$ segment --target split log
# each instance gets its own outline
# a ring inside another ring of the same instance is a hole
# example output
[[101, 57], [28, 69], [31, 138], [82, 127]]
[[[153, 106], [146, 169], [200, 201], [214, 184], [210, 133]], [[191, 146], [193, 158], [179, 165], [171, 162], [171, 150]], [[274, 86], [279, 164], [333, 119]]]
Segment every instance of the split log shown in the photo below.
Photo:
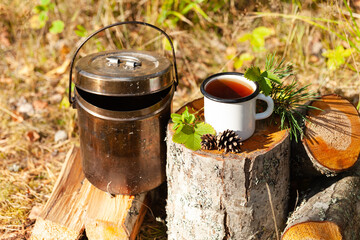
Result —
[[303, 171], [297, 175], [312, 175], [314, 176], [324, 174], [328, 176], [334, 176], [353, 167], [359, 158], [360, 154], [360, 118], [358, 112], [354, 106], [345, 99], [337, 95], [325, 95], [309, 104], [322, 110], [318, 110], [312, 109], [307, 112], [310, 122], [306, 122], [304, 132], [305, 136], [301, 143], [292, 149], [292, 159], [294, 159], [295, 169]]
[[81, 199], [78, 193], [80, 191], [84, 178], [80, 158], [80, 150], [73, 148], [68, 154], [65, 161], [52, 193], [36, 222], [31, 237], [32, 240], [52, 239], [68, 239], [70, 240], [79, 238], [83, 230], [83, 217], [84, 211], [82, 211], [84, 203], [83, 199]]
[[147, 209], [148, 193], [143, 193], [135, 196], [119, 195], [113, 196], [96, 188], [85, 179], [82, 168], [80, 152], [78, 148], [74, 148], [69, 152], [57, 181], [50, 197], [36, 221], [31, 237], [32, 240], [49, 240], [47, 239], [65, 240], [80, 239], [85, 228], [87, 239], [135, 239], [138, 232]]
[[89, 199], [88, 199], [85, 223], [86, 235], [88, 239], [134, 239], [139, 231], [142, 222], [145, 216], [149, 202], [149, 194], [144, 193], [133, 196], [125, 195], [117, 195], [113, 197], [110, 195], [96, 188], [86, 180], [83, 187], [88, 193]]
[[[166, 209], [167, 215], [168, 239], [193, 239], [273, 239], [276, 232], [284, 226], [287, 215], [289, 176], [289, 154], [290, 144], [288, 131], [279, 131], [277, 126], [266, 124], [266, 121], [261, 121], [254, 135], [243, 143], [242, 152], [238, 154], [225, 153], [215, 150], [206, 150], [192, 151], [172, 141], [173, 132], [169, 123], [167, 134], [167, 166], [168, 196]], [[198, 99], [186, 105], [191, 113], [203, 108], [203, 99]], [[181, 113], [185, 108], [185, 106], [177, 112]], [[199, 115], [203, 115], [201, 110]]]
[[288, 223], [281, 240], [301, 240], [305, 239], [320, 240], [345, 240], [360, 239], [360, 204], [359, 200], [360, 192], [360, 178], [356, 176], [348, 176], [336, 182], [324, 190], [314, 195], [296, 209], [288, 221]]

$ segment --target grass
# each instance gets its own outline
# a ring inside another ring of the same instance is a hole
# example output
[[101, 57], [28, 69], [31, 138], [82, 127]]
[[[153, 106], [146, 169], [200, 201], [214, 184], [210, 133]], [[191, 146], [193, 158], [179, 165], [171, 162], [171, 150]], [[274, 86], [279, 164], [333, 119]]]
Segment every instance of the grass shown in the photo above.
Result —
[[[226, 0], [222, 1], [196, 1], [196, 5], [190, 5], [191, 1], [169, 0], [163, 1], [155, 0], [149, 1], [81, 0], [75, 1], [55, 0], [53, 9], [47, 12], [49, 20], [44, 28], [39, 28], [33, 20], [36, 14], [33, 10], [41, 1], [4, 0], [0, 4], [0, 92], [0, 234], [6, 234], [23, 229], [30, 210], [35, 206], [42, 206], [48, 198], [60, 169], [66, 153], [73, 144], [79, 144], [76, 120], [76, 111], [67, 105], [68, 65], [74, 51], [82, 39], [74, 31], [85, 28], [84, 36], [105, 25], [124, 20], [136, 20], [149, 22], [166, 30], [174, 41], [176, 47], [180, 84], [174, 98], [174, 109], [178, 109], [184, 103], [200, 96], [199, 85], [204, 78], [220, 71], [243, 71], [252, 64], [264, 66], [266, 55], [274, 51], [280, 56], [293, 63], [301, 86], [312, 83], [311, 89], [319, 94], [338, 93], [350, 99], [353, 104], [357, 104], [360, 88], [358, 69], [359, 51], [354, 51], [351, 56], [346, 58], [346, 62], [334, 71], [329, 70], [322, 52], [341, 46], [357, 48], [359, 41], [355, 24], [360, 20], [356, 12], [351, 16], [343, 1], [303, 1], [301, 6], [283, 1], [274, 1], [273, 5], [258, 5], [249, 6], [243, 1]], [[80, 53], [81, 56], [104, 49], [113, 49], [117, 46], [123, 48], [140, 48], [159, 51], [167, 55], [169, 51], [163, 50], [164, 44], [158, 34], [144, 27], [124, 26], [112, 31], [107, 31], [88, 43]], [[273, 34], [266, 37], [263, 51], [253, 51], [250, 41], [242, 42], [237, 41], [243, 34], [250, 33], [256, 28], [263, 26], [272, 30]], [[66, 24], [64, 30], [58, 34], [49, 33], [50, 21], [61, 20]], [[70, 138], [63, 142], [54, 142], [54, 135], [57, 130], [65, 130]], [[30, 114], [19, 113], [19, 106], [26, 102], [32, 104], [34, 112]], [[244, 53], [251, 55], [253, 60], [235, 64], [236, 60]], [[37, 101], [46, 103], [45, 108], [35, 107]], [[151, 235], [147, 238], [142, 235], [141, 239], [162, 238]], [[35, 133], [39, 135], [38, 139], [28, 137]]]

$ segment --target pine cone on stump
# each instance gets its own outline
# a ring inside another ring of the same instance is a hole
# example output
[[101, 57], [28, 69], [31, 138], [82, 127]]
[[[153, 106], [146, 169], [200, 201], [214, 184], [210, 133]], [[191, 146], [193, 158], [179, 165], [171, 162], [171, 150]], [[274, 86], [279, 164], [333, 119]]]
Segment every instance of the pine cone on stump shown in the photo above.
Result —
[[228, 152], [239, 153], [242, 151], [241, 150], [240, 146], [242, 145], [241, 140], [241, 139], [234, 131], [228, 129], [228, 130], [225, 131], [221, 133], [217, 136], [217, 144], [218, 150], [224, 149], [224, 152], [226, 153]]
[[214, 135], [210, 134], [205, 134], [201, 137], [202, 141], [201, 144], [201, 148], [205, 150], [212, 150], [217, 148], [217, 144], [216, 137]]

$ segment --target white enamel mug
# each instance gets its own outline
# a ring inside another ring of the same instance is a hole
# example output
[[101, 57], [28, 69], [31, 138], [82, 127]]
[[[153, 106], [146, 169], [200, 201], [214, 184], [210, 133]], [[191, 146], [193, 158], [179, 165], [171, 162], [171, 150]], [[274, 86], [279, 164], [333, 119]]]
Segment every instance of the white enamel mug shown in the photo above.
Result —
[[[274, 108], [274, 103], [271, 97], [259, 93], [259, 83], [248, 80], [242, 73], [232, 72], [225, 72], [213, 75], [204, 80], [200, 87], [201, 91], [204, 96], [204, 108], [205, 122], [210, 124], [219, 133], [228, 129], [235, 131], [243, 141], [254, 135], [255, 129], [255, 121], [269, 117], [272, 113]], [[244, 97], [234, 98], [222, 98], [212, 95], [205, 90], [208, 83], [217, 79], [224, 79], [234, 81], [251, 88], [253, 92], [249, 95]], [[257, 99], [265, 101], [267, 104], [267, 108], [264, 112], [256, 113], [256, 101]]]

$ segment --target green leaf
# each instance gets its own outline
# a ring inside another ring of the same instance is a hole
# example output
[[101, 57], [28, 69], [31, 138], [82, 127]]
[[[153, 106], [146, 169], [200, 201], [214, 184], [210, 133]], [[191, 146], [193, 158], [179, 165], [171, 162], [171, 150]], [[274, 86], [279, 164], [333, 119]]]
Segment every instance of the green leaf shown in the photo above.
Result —
[[55, 4], [53, 3], [49, 3], [47, 6], [48, 9], [52, 11], [54, 10], [55, 6]]
[[201, 136], [205, 134], [213, 134], [213, 136], [216, 132], [214, 128], [209, 124], [207, 124], [203, 122], [196, 124], [195, 129], [195, 133], [200, 135]]
[[247, 61], [252, 61], [254, 58], [254, 56], [248, 53], [243, 53], [243, 55], [242, 53], [238, 59], [237, 57], [234, 63], [234, 68], [237, 69], [241, 68], [244, 62]]
[[51, 1], [52, 0], [41, 0], [41, 5], [45, 5], [44, 6], [48, 5]]
[[64, 22], [60, 20], [56, 20], [54, 21], [53, 21], [51, 26], [49, 30], [51, 32], [49, 33], [56, 34], [61, 33], [64, 29]]
[[252, 33], [255, 39], [256, 38], [261, 38], [263, 39], [273, 34], [273, 30], [269, 28], [262, 26], [255, 28]]
[[180, 123], [182, 119], [182, 116], [181, 115], [176, 113], [172, 113], [171, 116], [173, 122], [176, 123]]
[[190, 134], [188, 138], [186, 139], [185, 146], [186, 147], [194, 151], [199, 150], [201, 147], [201, 136], [197, 134]]
[[186, 122], [190, 124], [194, 123], [195, 119], [196, 119], [194, 114], [190, 114], [190, 115], [186, 120]]
[[257, 36], [253, 35], [250, 41], [250, 43], [253, 48], [253, 50], [258, 52], [264, 50], [265, 43], [265, 39], [263, 37], [259, 36]]
[[209, 16], [202, 10], [198, 4], [195, 4], [193, 7], [195, 11], [207, 20], [209, 20]]
[[345, 51], [344, 49], [342, 56], [345, 57], [349, 57], [353, 51], [353, 49], [346, 49]]
[[48, 16], [46, 12], [40, 12], [38, 16], [39, 16], [39, 28], [40, 28], [44, 27], [48, 19]]
[[184, 125], [184, 126], [180, 132], [174, 134], [172, 139], [175, 143], [184, 144], [190, 136], [191, 135], [195, 134], [194, 133], [193, 129], [189, 126], [188, 125]]
[[341, 66], [341, 63], [337, 60], [333, 58], [329, 58], [327, 61], [327, 67], [330, 71], [334, 71], [335, 70], [340, 66]]
[[175, 123], [172, 128], [174, 130], [176, 130], [180, 125], [180, 123]]
[[175, 133], [180, 133], [185, 125], [181, 123], [179, 123]]
[[235, 58], [236, 56], [236, 55], [232, 53], [227, 55], [226, 54], [226, 59], [230, 60]]
[[269, 36], [273, 34], [273, 30], [269, 28], [262, 26], [257, 28], [256, 28], [250, 33], [245, 34], [238, 39], [238, 42], [244, 42], [249, 40], [253, 50], [257, 52], [262, 51], [265, 49], [265, 39]]
[[188, 110], [188, 108], [187, 106], [182, 114], [183, 118], [184, 123], [185, 122], [185, 118], [187, 118], [191, 115], [190, 114]]
[[188, 5], [181, 10], [181, 14], [185, 15], [186, 14], [191, 10], [195, 8], [194, 7], [195, 3], [189, 3]]
[[36, 5], [38, 6], [35, 6], [33, 10], [34, 10], [34, 12], [38, 14], [39, 13], [47, 10], [46, 9], [45, 7], [41, 5]]
[[252, 61], [254, 58], [254, 56], [249, 53], [244, 53], [240, 55], [239, 59], [240, 59], [244, 61]]
[[272, 87], [270, 79], [269, 79], [266, 77], [265, 77], [259, 82], [260, 88], [265, 95], [267, 96], [271, 93]]
[[174, 122], [173, 129], [175, 133], [172, 138], [175, 143], [184, 144], [188, 148], [192, 150], [197, 150], [201, 148], [201, 136], [207, 133], [215, 134], [215, 131], [210, 125], [203, 122], [196, 122], [196, 115], [189, 113], [187, 106], [181, 115], [176, 113], [171, 114], [172, 121]]
[[189, 136], [189, 135], [184, 134], [181, 132], [177, 133], [175, 133], [172, 138], [172, 141], [179, 144], [184, 144]]
[[[180, 13], [175, 11], [170, 11], [169, 10], [168, 15], [173, 15], [184, 22], [188, 23], [190, 26], [194, 26], [194, 25], [190, 20]], [[171, 48], [170, 49], [171, 51]]]
[[354, 49], [344, 49], [344, 47], [340, 45], [341, 46], [337, 46], [335, 49], [331, 50], [328, 50], [322, 54], [323, 56], [327, 58], [327, 65], [328, 69], [332, 71], [337, 69], [338, 68], [343, 64], [346, 62], [345, 58], [350, 56], [353, 50]]
[[245, 78], [249, 79], [249, 80], [257, 82], [261, 80], [262, 79], [260, 69], [261, 68], [257, 67], [253, 66], [253, 67], [248, 68], [245, 72], [244, 74]]
[[70, 107], [70, 103], [68, 99], [68, 97], [64, 96], [61, 102], [60, 103], [60, 108], [69, 108]]
[[85, 28], [81, 25], [77, 25], [77, 30], [75, 30], [75, 32], [78, 36], [83, 37], [85, 37], [87, 34], [87, 32]]
[[244, 42], [250, 40], [252, 36], [250, 33], [247, 33], [243, 35], [238, 39], [238, 42]]

